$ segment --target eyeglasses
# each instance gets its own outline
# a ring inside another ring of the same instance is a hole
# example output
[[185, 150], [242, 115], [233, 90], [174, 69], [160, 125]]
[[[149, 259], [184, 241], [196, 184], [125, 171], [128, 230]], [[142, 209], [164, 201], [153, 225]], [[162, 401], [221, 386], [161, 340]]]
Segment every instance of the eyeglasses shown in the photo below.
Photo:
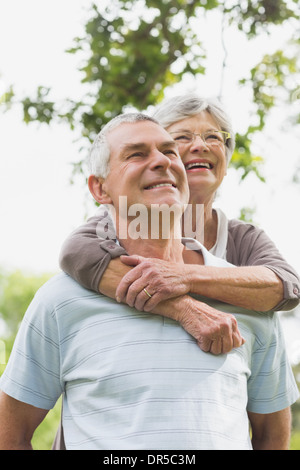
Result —
[[183, 130], [185, 131], [177, 130], [179, 131], [169, 132], [177, 143], [186, 145], [190, 144], [195, 141], [196, 136], [199, 136], [208, 147], [213, 146], [219, 146], [226, 143], [231, 136], [230, 133], [223, 131], [209, 131], [202, 133], [194, 133], [189, 131]]

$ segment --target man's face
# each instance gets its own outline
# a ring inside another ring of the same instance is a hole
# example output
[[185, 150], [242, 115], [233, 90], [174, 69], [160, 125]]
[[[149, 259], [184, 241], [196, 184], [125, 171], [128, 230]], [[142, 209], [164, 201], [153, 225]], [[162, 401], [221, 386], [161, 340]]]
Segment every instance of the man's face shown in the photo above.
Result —
[[189, 191], [185, 169], [178, 152], [176, 144], [167, 132], [162, 127], [150, 121], [143, 121], [135, 123], [123, 123], [109, 133], [107, 139], [111, 149], [110, 164], [110, 171], [102, 186], [109, 199], [118, 211], [120, 196], [127, 196], [128, 207], [137, 203], [143, 204], [148, 208], [153, 204], [183, 205], [188, 203], [189, 197]]

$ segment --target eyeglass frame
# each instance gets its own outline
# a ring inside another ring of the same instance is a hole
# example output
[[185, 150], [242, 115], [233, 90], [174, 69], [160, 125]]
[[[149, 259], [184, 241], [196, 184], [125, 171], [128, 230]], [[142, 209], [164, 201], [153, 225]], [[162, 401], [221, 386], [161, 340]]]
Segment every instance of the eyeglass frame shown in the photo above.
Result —
[[[184, 130], [180, 130], [176, 131], [169, 132], [169, 133], [172, 137], [172, 134], [177, 134], [182, 132], [182, 134], [189, 134], [193, 137], [192, 138], [189, 142], [178, 142], [179, 144], [186, 145], [193, 143], [195, 140], [196, 136], [199, 136], [204, 143], [204, 144], [208, 146], [211, 145], [215, 145], [222, 144], [226, 145], [227, 141], [231, 138], [231, 134], [229, 132], [220, 130], [208, 131], [201, 133], [195, 133], [190, 131]], [[222, 139], [222, 141], [219, 140], [215, 143], [207, 143], [203, 136], [206, 134], [213, 133], [211, 132], [215, 132], [220, 134], [226, 137]]]

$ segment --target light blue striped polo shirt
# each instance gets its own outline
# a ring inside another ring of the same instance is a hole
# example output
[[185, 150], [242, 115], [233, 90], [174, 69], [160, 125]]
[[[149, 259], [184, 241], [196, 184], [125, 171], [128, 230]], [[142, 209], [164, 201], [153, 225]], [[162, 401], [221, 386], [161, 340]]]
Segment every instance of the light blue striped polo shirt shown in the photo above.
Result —
[[[64, 394], [63, 419], [64, 433], [67, 449], [141, 449], [152, 450], [251, 449], [247, 412], [270, 413], [286, 408], [298, 398], [298, 390], [286, 355], [282, 331], [277, 314], [242, 311], [238, 308], [205, 299], [213, 307], [236, 315], [241, 333], [246, 339], [246, 344], [226, 355], [215, 356], [201, 351], [192, 337], [175, 322], [157, 315], [146, 314], [85, 289], [62, 272], [50, 280], [38, 291], [23, 319], [9, 362], [0, 382], [0, 389], [16, 399], [43, 409], [51, 409], [62, 393]], [[206, 265], [229, 266], [226, 262], [215, 257], [203, 250]]]

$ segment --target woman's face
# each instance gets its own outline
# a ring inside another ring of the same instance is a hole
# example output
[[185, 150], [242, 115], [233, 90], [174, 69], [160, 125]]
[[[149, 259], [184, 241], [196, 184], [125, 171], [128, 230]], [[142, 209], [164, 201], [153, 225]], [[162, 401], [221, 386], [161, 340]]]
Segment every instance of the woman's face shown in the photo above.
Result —
[[[190, 202], [207, 203], [213, 200], [216, 191], [220, 185], [227, 171], [227, 166], [225, 150], [225, 144], [222, 140], [217, 142], [215, 138], [218, 134], [211, 131], [222, 131], [216, 120], [206, 110], [197, 115], [177, 122], [168, 127], [167, 130], [177, 142], [180, 154], [186, 170], [190, 191]], [[192, 139], [185, 139], [185, 132], [190, 132], [203, 135], [205, 132], [208, 137], [207, 143], [198, 135]], [[209, 132], [212, 132], [211, 137]]]

